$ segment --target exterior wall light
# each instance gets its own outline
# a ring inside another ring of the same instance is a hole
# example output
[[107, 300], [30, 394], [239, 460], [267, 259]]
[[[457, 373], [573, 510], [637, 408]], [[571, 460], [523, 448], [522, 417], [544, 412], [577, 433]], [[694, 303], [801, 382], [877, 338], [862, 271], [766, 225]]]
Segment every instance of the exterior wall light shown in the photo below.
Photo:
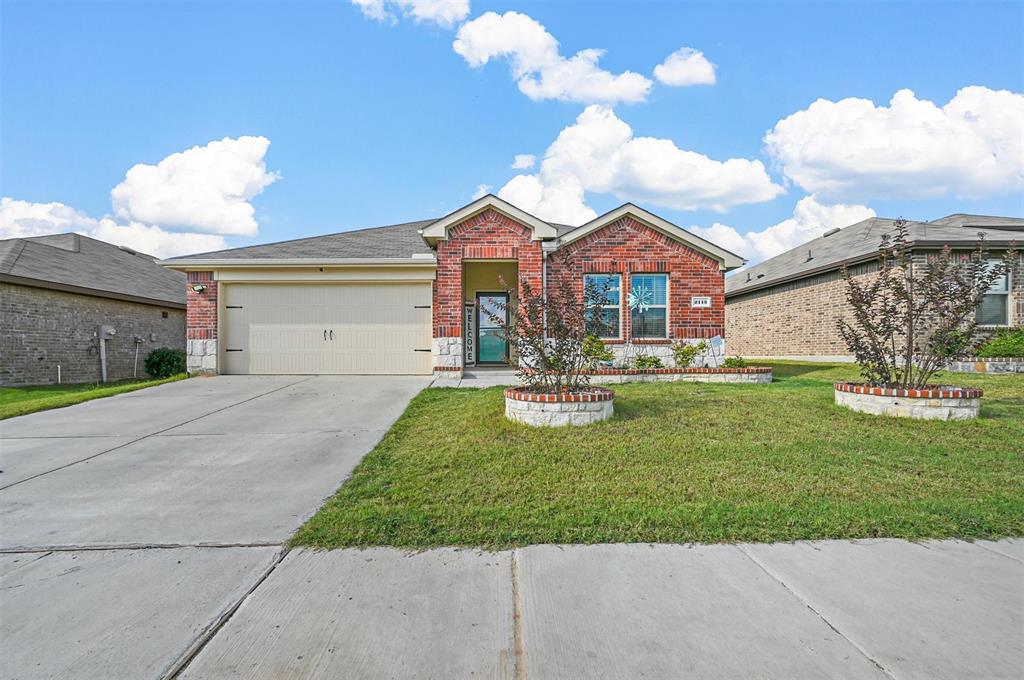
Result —
[[196, 292], [197, 293], [201, 293], [206, 290], [206, 286], [202, 284], [193, 284], [195, 285], [191, 286], [192, 291]]

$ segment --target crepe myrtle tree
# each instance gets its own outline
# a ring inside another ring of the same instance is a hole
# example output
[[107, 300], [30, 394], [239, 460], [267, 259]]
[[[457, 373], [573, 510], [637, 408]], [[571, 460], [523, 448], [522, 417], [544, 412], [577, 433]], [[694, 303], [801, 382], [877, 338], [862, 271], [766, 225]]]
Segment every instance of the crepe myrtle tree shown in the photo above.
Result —
[[841, 273], [846, 285], [846, 298], [852, 309], [852, 318], [837, 320], [838, 329], [861, 369], [862, 375], [870, 385], [906, 389], [924, 388], [937, 371], [974, 344], [977, 326], [976, 311], [987, 291], [1009, 271], [1015, 258], [1012, 247], [999, 262], [987, 258], [984, 234], [980, 232], [976, 248], [968, 254], [954, 254], [947, 244], [939, 253], [915, 258], [909, 240], [906, 220], [895, 221], [893, 232], [882, 237], [878, 254], [879, 276], [858, 281], [844, 264]]
[[[585, 345], [588, 337], [608, 335], [603, 328], [603, 304], [608, 291], [590, 283], [578, 291], [568, 276], [560, 276], [549, 282], [547, 291], [538, 290], [527, 281], [519, 282], [518, 289], [501, 280], [501, 285], [507, 295], [507, 302], [496, 304], [500, 316], [492, 315], [491, 321], [504, 324], [504, 335], [517, 362], [517, 376], [526, 388], [536, 392], [555, 393], [584, 391], [589, 385], [588, 370], [592, 367], [593, 358]], [[564, 271], [573, 271], [566, 257]]]

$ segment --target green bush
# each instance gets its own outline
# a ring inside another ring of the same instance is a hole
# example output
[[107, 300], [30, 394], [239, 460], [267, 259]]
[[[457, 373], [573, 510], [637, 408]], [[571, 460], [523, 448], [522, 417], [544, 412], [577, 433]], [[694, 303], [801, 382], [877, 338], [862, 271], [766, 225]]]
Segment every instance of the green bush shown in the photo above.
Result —
[[702, 339], [699, 343], [692, 344], [681, 341], [676, 342], [673, 346], [673, 354], [676, 368], [682, 368], [689, 367], [697, 356], [708, 350], [708, 343]]
[[145, 360], [144, 365], [146, 371], [152, 378], [161, 379], [184, 373], [186, 369], [185, 351], [179, 349], [161, 347], [151, 351]]
[[1024, 357], [1024, 327], [1012, 330], [1003, 330], [990, 340], [986, 342], [977, 350], [976, 355], [980, 357]]
[[726, 368], [744, 368], [748, 365], [745, 359], [739, 356], [733, 357], [728, 357], [723, 361], [722, 366]]
[[589, 335], [584, 339], [582, 347], [582, 354], [588, 361], [591, 367], [593, 367], [600, 363], [610, 362], [614, 360], [614, 355], [601, 339], [593, 335]]
[[635, 367], [638, 369], [646, 369], [663, 368], [663, 363], [660, 357], [649, 355], [641, 355], [636, 357], [635, 362]]

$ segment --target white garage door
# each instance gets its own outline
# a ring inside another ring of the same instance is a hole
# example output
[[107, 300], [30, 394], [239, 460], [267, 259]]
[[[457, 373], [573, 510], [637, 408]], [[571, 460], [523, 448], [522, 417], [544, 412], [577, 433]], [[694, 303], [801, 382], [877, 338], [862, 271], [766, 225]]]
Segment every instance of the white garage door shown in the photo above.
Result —
[[431, 372], [431, 287], [428, 282], [384, 284], [224, 284], [221, 304], [224, 372], [231, 374], [427, 374]]

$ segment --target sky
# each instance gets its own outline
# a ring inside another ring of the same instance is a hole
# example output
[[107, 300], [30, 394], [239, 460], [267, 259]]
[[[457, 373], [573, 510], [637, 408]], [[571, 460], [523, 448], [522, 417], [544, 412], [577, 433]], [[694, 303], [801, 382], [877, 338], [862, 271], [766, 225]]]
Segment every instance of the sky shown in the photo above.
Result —
[[629, 200], [755, 262], [872, 215], [927, 220], [958, 212], [1024, 217], [1024, 2], [801, 2], [481, 2], [477, 0], [329, 0], [317, 2], [65, 2], [1, 0], [0, 19], [0, 239], [72, 230], [163, 257], [440, 217], [489, 191], [550, 222], [580, 224]]

